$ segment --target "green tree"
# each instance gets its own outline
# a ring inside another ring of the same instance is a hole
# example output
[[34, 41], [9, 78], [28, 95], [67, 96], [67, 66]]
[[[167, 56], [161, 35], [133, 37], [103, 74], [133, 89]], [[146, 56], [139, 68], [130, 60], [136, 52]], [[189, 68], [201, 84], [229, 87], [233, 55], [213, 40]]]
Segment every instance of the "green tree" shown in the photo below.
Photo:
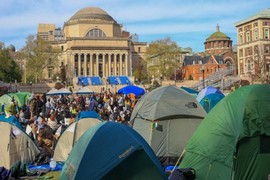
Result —
[[34, 35], [29, 35], [26, 41], [26, 45], [24, 46], [20, 52], [21, 54], [21, 58], [25, 58], [27, 61], [26, 65], [27, 81], [40, 82], [43, 78], [43, 74], [45, 70], [49, 67], [57, 67], [59, 66], [58, 61], [59, 63], [58, 57], [60, 52], [60, 48], [54, 48], [46, 41], [45, 41], [37, 36], [36, 38]]
[[148, 75], [157, 78], [161, 76], [167, 79], [173, 74], [175, 73], [175, 69], [178, 65], [179, 54], [180, 56], [181, 54], [181, 48], [174, 42], [169, 38], [164, 38], [166, 39], [158, 40], [154, 41], [150, 43], [148, 48], [147, 49], [146, 54], [146, 58], [148, 70]]
[[5, 49], [0, 50], [0, 80], [7, 82], [15, 82], [15, 80], [19, 82], [20, 82], [22, 77], [21, 74], [22, 74], [20, 69], [18, 65], [16, 63], [12, 58], [9, 50], [4, 48]]

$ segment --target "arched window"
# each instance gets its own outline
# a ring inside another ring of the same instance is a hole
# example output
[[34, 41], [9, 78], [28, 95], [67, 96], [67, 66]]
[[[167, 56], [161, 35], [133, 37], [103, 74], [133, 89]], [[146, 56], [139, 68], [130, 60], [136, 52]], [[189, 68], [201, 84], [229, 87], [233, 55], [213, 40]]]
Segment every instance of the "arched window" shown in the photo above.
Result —
[[86, 35], [86, 37], [106, 37], [106, 35], [101, 29], [95, 28], [93, 29], [91, 29]]

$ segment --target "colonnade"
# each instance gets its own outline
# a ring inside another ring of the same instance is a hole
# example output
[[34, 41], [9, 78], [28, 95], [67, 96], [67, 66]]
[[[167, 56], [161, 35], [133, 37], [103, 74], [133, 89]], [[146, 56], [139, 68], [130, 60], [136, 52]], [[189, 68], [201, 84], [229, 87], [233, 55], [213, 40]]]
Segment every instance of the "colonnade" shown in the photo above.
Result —
[[77, 53], [72, 55], [73, 68], [75, 77], [82, 76], [99, 76], [103, 78], [110, 76], [118, 76], [122, 75], [129, 76], [130, 74], [130, 62], [129, 57], [127, 53], [120, 54], [116, 54], [112, 53], [111, 54], [105, 53], [92, 53], [94, 54], [86, 53]]

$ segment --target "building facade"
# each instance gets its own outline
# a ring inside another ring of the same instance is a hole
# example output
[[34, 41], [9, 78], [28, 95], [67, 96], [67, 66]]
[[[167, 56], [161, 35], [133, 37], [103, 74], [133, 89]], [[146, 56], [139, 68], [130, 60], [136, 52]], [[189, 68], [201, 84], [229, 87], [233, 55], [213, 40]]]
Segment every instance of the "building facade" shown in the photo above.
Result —
[[270, 67], [270, 39], [269, 35], [270, 27], [270, 8], [262, 11], [248, 18], [243, 20], [236, 23], [235, 24], [237, 31], [237, 45], [238, 65], [238, 69], [239, 69], [238, 73], [242, 79], [249, 80], [252, 84], [252, 81], [258, 81], [263, 82], [268, 81], [269, 77]]
[[216, 27], [216, 31], [209, 36], [204, 43], [205, 48], [205, 52], [197, 53], [192, 56], [185, 56], [183, 63], [182, 70], [182, 78], [185, 80], [202, 80], [207, 77], [222, 69], [231, 68], [235, 67], [236, 55], [233, 50], [232, 46], [232, 42], [231, 38], [224, 33], [220, 31], [220, 27], [218, 24]]
[[208, 37], [204, 43], [205, 47], [205, 53], [211, 55], [218, 55], [223, 57], [225, 65], [226, 63], [228, 67], [234, 65], [236, 62], [236, 55], [233, 50], [232, 41], [230, 37], [229, 37], [224, 33], [220, 31], [220, 27], [218, 24], [216, 27], [216, 32], [215, 32]]
[[[38, 36], [50, 42], [53, 46], [57, 46], [61, 50], [60, 67], [64, 67], [65, 69], [67, 79], [75, 81], [79, 76], [98, 76], [105, 79], [109, 76], [132, 76], [132, 70], [136, 68], [139, 60], [143, 58], [146, 51], [147, 43], [143, 42], [138, 42], [138, 37], [131, 36], [129, 32], [122, 30], [122, 25], [118, 23], [106, 12], [100, 8], [92, 7], [88, 7], [80, 10], [73, 15], [68, 21], [64, 23], [63, 29], [57, 28], [53, 25], [49, 24], [39, 24], [38, 31]], [[48, 67], [47, 78], [51, 79], [53, 74], [60, 69], [53, 67]]]

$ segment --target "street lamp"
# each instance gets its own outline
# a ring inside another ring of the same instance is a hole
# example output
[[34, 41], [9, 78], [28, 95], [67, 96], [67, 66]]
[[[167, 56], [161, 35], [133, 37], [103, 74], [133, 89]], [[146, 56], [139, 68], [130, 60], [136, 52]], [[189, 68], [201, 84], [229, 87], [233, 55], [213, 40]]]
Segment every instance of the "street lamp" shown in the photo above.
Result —
[[29, 82], [30, 88], [30, 92], [32, 92], [32, 81]]
[[162, 87], [162, 82], [163, 78], [162, 80], [163, 76], [164, 75], [160, 74], [160, 84]]
[[200, 67], [200, 71], [202, 72], [203, 78], [203, 90], [205, 88], [205, 84], [204, 80], [205, 82], [204, 75], [205, 69], [204, 65]]

